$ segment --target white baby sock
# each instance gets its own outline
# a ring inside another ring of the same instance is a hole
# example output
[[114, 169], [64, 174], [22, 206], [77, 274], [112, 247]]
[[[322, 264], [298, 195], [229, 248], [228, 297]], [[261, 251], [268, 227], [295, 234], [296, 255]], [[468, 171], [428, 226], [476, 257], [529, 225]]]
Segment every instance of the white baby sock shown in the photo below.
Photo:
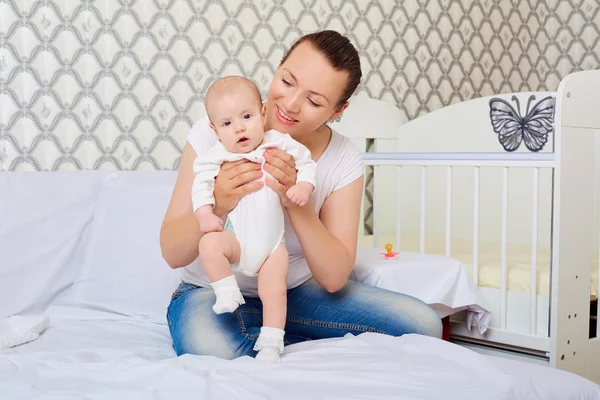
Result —
[[234, 275], [232, 275], [211, 284], [216, 296], [216, 301], [213, 306], [213, 310], [216, 314], [220, 314], [229, 312], [230, 313], [236, 310], [241, 304], [245, 304], [245, 302]]
[[285, 332], [281, 329], [270, 327], [261, 327], [260, 333], [253, 350], [258, 351], [258, 353], [255, 358], [267, 362], [280, 362], [280, 356], [283, 352], [284, 346], [283, 340]]

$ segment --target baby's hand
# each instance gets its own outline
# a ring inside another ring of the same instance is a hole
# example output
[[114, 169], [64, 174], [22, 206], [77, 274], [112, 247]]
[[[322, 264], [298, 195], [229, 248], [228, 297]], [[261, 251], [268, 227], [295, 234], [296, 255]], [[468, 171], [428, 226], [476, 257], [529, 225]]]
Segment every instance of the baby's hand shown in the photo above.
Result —
[[222, 219], [217, 216], [213, 213], [211, 209], [207, 210], [203, 206], [196, 211], [196, 215], [198, 219], [200, 227], [201, 232], [205, 234], [205, 233], [222, 231], [223, 227], [223, 223]]
[[312, 193], [314, 189], [313, 185], [307, 182], [299, 182], [290, 188], [286, 193], [289, 199], [296, 205], [303, 206], [308, 203], [309, 198]]

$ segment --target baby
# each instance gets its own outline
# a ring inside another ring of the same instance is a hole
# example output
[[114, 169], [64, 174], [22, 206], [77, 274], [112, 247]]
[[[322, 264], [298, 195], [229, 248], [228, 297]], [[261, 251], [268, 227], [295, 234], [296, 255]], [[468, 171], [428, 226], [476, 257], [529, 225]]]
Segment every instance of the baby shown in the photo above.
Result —
[[265, 184], [258, 190], [243, 197], [235, 208], [229, 213], [225, 222], [212, 212], [215, 203], [213, 191], [215, 179], [223, 162], [245, 159], [261, 164], [263, 178], [273, 179], [264, 169], [264, 153], [269, 148], [278, 148], [290, 154], [294, 159], [297, 170], [297, 182], [286, 193], [291, 202], [301, 206], [307, 204], [316, 184], [316, 166], [308, 149], [287, 135], [274, 130], [264, 132], [265, 112], [258, 89], [250, 80], [235, 75], [217, 80], [208, 90], [205, 97], [205, 105], [211, 128], [218, 137], [218, 142], [205, 153], [198, 154], [194, 164], [195, 179], [192, 188], [193, 209], [204, 234], [199, 243], [199, 257], [215, 292], [216, 299], [213, 309], [216, 314], [232, 312], [245, 302], [231, 268], [249, 276], [257, 276], [260, 298], [263, 304], [263, 325], [254, 348], [258, 353], [256, 358], [268, 361], [279, 361], [282, 352], [287, 303], [287, 291], [288, 253], [284, 243], [284, 213], [278, 194]]

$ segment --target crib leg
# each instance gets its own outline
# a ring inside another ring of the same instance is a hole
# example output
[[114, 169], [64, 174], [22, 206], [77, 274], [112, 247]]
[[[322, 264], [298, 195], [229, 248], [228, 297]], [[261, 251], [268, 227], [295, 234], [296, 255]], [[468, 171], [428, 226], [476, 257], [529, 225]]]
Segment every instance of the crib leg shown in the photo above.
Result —
[[443, 328], [442, 339], [446, 341], [449, 341], [450, 331], [450, 318], [451, 317], [447, 316], [446, 317], [442, 319], [442, 324]]

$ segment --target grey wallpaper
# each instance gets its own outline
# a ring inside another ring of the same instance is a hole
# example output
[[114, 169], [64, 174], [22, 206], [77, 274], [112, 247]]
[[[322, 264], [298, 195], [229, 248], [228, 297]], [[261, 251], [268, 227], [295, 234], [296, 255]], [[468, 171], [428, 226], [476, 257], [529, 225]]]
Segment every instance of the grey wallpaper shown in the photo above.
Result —
[[474, 97], [510, 91], [555, 89], [562, 76], [574, 70], [598, 68], [600, 50], [600, 5], [598, 1], [497, 1], [433, 0], [424, 2], [315, 0], [244, 1], [240, 0], [0, 0], [0, 170], [111, 169], [176, 169], [187, 129], [203, 114], [203, 92], [214, 79], [225, 74], [243, 74], [256, 80], [264, 94], [283, 51], [301, 34], [323, 28], [334, 28], [348, 35], [361, 51], [365, 78], [359, 89], [398, 105], [411, 118], [440, 107]]
[[573, 70], [598, 68], [600, 49], [600, 2], [588, 0], [569, 1], [449, 0], [410, 1], [323, 0], [43, 0], [0, 0], [0, 170], [115, 169], [175, 169], [189, 128], [203, 113], [203, 92], [214, 79], [226, 74], [243, 74], [255, 80], [264, 94], [284, 50], [302, 34], [323, 28], [336, 29], [350, 37], [362, 54], [364, 79], [360, 89], [399, 106], [411, 118], [452, 103], [500, 92], [555, 89], [562, 77]]

